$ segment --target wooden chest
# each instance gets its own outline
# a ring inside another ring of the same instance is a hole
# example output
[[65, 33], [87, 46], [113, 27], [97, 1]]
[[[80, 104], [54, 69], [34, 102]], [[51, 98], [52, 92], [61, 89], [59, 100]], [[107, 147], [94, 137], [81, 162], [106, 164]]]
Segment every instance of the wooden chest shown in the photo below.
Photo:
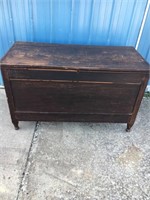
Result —
[[91, 46], [69, 45], [56, 45], [37, 43], [16, 42], [3, 58], [1, 63], [1, 67], [12, 121], [16, 129], [18, 129], [18, 121], [68, 121], [91, 122], [104, 122], [127, 123], [127, 130], [130, 130], [135, 120], [149, 77], [149, 66], [133, 47], [111, 47]]

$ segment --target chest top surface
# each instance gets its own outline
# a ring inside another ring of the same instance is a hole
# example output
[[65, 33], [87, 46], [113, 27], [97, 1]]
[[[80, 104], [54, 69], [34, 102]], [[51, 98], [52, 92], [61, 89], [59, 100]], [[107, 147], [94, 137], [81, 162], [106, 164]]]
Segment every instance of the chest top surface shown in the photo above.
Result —
[[149, 71], [149, 65], [136, 50], [132, 47], [107, 46], [94, 46], [72, 45], [51, 44], [45, 43], [19, 42], [16, 42], [2, 59], [1, 62], [2, 65], [17, 66], [28, 66], [35, 67], [39, 66], [43, 67], [52, 68], [76, 69], [78, 70], [82, 69], [87, 70], [100, 70], [135, 71], [145, 71], [145, 72]]

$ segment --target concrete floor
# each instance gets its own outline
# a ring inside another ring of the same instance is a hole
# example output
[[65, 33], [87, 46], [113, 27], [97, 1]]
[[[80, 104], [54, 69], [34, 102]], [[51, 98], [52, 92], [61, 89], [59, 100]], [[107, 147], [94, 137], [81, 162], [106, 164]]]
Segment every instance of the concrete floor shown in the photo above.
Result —
[[0, 89], [0, 94], [0, 200], [100, 200], [131, 200], [150, 200], [150, 99], [144, 98], [134, 126], [130, 133], [125, 132], [126, 124], [68, 123], [50, 123], [20, 122], [20, 131], [15, 131], [10, 121], [8, 109], [4, 90]]

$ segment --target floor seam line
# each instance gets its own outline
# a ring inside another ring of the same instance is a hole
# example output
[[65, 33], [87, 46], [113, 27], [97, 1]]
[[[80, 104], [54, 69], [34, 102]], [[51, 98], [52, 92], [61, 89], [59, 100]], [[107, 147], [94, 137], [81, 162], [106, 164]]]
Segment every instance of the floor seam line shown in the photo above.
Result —
[[16, 200], [20, 199], [19, 198], [20, 192], [22, 188], [23, 184], [22, 185], [25, 176], [26, 174], [27, 169], [30, 156], [30, 152], [31, 153], [34, 142], [34, 139], [36, 135], [36, 131], [37, 131], [39, 126], [39, 122], [37, 121], [35, 125], [35, 127], [33, 133], [32, 139], [31, 142], [27, 156], [27, 157], [24, 168], [21, 179], [19, 186], [19, 188], [17, 194]]

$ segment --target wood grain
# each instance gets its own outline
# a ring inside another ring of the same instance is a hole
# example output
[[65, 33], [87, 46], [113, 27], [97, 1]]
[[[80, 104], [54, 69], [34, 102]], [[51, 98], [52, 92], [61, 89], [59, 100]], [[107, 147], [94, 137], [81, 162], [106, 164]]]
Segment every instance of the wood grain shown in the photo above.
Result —
[[15, 66], [16, 65], [22, 66], [23, 65], [35, 67], [33, 66], [43, 66], [59, 68], [76, 69], [110, 70], [137, 71], [148, 71], [148, 66], [145, 60], [141, 57], [133, 47], [124, 47], [116, 46], [112, 47], [108, 46], [103, 47], [99, 46], [92, 46], [70, 45], [62, 45], [34, 43], [19, 42], [15, 43], [7, 54], [2, 60], [2, 64], [11, 65]]

